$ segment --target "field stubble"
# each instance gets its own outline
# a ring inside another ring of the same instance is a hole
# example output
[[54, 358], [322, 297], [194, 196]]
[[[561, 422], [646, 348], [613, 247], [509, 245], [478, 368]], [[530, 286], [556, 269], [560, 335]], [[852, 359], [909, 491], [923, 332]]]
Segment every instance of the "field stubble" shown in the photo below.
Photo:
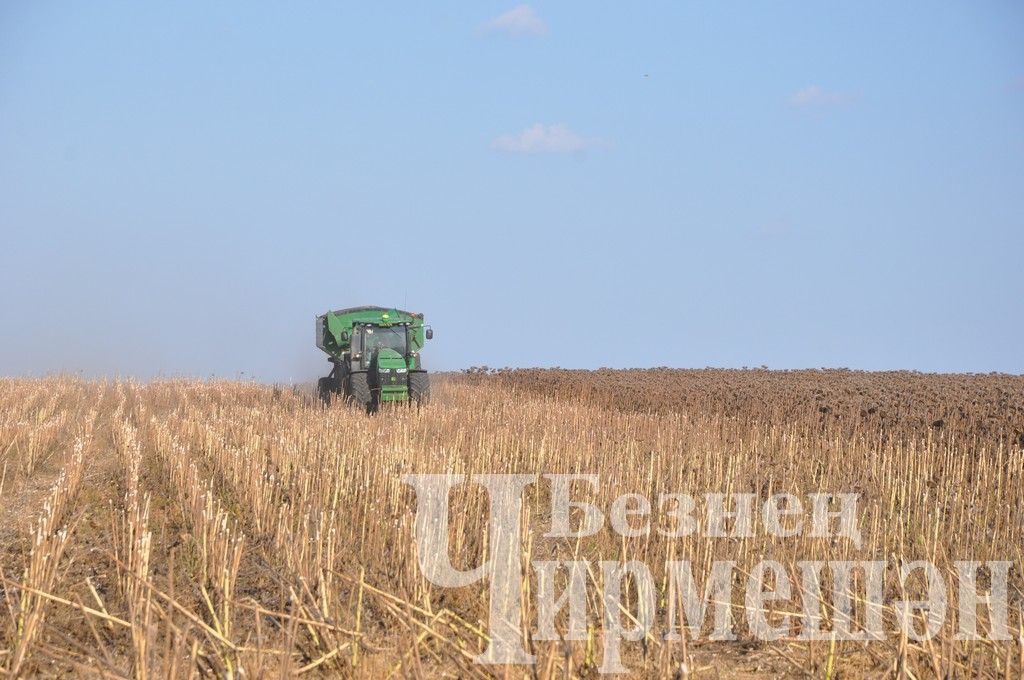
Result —
[[[930, 376], [902, 373], [720, 371], [518, 371], [459, 375], [440, 381], [429, 409], [394, 409], [372, 417], [340, 405], [324, 409], [297, 391], [227, 381], [91, 382], [68, 378], [0, 381], [0, 676], [71, 673], [127, 677], [308, 674], [361, 677], [491, 677], [508, 671], [471, 662], [486, 647], [487, 585], [447, 590], [426, 583], [417, 565], [413, 536], [416, 497], [400, 476], [409, 473], [597, 474], [602, 482], [586, 499], [606, 511], [620, 494], [753, 493], [763, 500], [776, 493], [857, 492], [862, 545], [805, 536], [779, 538], [760, 530], [745, 538], [621, 536], [607, 527], [580, 541], [544, 538], [552, 507], [542, 484], [530, 488], [526, 500], [528, 559], [640, 560], [649, 564], [659, 590], [658, 608], [667, 607], [665, 560], [688, 558], [702, 578], [715, 560], [735, 560], [744, 571], [768, 555], [795, 572], [797, 560], [928, 560], [952, 574], [954, 559], [1010, 560], [1011, 641], [962, 641], [949, 623], [927, 644], [895, 634], [880, 642], [757, 640], [745, 629], [742, 587], [731, 602], [738, 641], [673, 643], [654, 635], [624, 647], [624, 661], [638, 678], [791, 675], [1019, 676], [1024, 657], [1020, 618], [1024, 532], [1024, 379], [1005, 376]], [[579, 642], [533, 640], [536, 604], [524, 598], [525, 632], [537, 666], [511, 668], [511, 677], [591, 677], [600, 663], [602, 583], [595, 577], [588, 588], [588, 636]], [[464, 485], [451, 498], [451, 554], [457, 566], [478, 565], [486, 553], [488, 500], [478, 487]], [[798, 610], [799, 605], [779, 601], [771, 617]], [[523, 591], [536, 593], [535, 574], [526, 572]]]

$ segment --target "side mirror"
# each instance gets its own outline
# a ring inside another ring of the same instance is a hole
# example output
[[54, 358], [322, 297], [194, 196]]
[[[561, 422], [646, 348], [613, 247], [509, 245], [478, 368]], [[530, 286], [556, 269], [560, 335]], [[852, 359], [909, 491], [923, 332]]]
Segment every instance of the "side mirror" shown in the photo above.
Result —
[[432, 328], [427, 328], [425, 332], [425, 336], [428, 340], [433, 338], [433, 332]]

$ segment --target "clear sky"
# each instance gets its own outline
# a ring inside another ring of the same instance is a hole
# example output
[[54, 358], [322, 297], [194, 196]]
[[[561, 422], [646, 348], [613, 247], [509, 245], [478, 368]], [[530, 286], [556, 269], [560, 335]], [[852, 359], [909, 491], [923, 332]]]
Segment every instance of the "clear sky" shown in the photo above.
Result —
[[330, 368], [314, 345], [313, 317], [326, 309], [373, 303], [424, 312], [435, 330], [426, 365], [445, 370], [471, 366], [750, 366], [1024, 372], [1024, 5], [1015, 2], [743, 3], [481, 2], [475, 3], [9, 2], [0, 4], [0, 374], [36, 374], [62, 370], [147, 377], [157, 374], [307, 380]]

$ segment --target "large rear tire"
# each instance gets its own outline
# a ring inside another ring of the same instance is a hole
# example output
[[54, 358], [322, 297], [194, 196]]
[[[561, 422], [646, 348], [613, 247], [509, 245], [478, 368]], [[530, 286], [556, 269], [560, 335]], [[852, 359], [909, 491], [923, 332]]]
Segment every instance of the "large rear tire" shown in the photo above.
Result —
[[348, 386], [347, 397], [354, 403], [366, 409], [368, 413], [372, 413], [375, 409], [373, 394], [370, 386], [367, 372], [355, 372], [348, 375]]
[[430, 384], [428, 372], [413, 372], [409, 374], [409, 391], [410, 401], [415, 403], [418, 407], [428, 404], [430, 399]]

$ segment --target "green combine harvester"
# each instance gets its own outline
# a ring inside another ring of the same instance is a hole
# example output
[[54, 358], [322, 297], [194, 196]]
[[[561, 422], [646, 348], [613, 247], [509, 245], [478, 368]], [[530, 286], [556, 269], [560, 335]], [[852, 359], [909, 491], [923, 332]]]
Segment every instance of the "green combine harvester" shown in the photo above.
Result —
[[318, 380], [318, 394], [327, 404], [336, 395], [373, 413], [382, 403], [397, 402], [424, 404], [429, 400], [430, 390], [428, 373], [423, 369], [420, 353], [427, 339], [432, 339], [432, 329], [424, 326], [423, 314], [373, 306], [364, 306], [326, 312], [316, 318], [316, 345], [326, 353], [333, 366], [330, 375]]

